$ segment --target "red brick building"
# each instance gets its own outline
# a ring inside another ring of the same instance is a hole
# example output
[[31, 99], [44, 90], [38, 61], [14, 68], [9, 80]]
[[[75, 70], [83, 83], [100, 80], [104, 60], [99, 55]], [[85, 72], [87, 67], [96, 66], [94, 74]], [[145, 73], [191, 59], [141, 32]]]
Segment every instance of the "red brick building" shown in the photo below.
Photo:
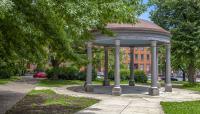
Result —
[[[144, 70], [146, 74], [149, 74], [151, 70], [151, 57], [150, 48], [146, 48], [145, 46], [145, 48], [141, 47], [135, 47], [134, 50], [134, 68], [140, 70]], [[129, 68], [130, 62], [130, 48], [123, 48], [123, 63], [128, 65]]]

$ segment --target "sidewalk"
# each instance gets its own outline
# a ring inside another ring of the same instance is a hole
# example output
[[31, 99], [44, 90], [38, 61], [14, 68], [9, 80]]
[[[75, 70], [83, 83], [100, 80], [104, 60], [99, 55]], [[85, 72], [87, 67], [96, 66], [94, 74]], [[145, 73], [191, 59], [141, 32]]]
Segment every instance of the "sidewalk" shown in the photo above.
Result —
[[15, 82], [11, 82], [7, 84], [3, 85], [0, 85], [0, 114], [3, 114], [14, 105], [26, 95], [26, 93], [33, 89], [35, 86], [36, 80], [31, 77], [33, 76], [24, 76], [23, 75], [22, 80], [20, 80]]

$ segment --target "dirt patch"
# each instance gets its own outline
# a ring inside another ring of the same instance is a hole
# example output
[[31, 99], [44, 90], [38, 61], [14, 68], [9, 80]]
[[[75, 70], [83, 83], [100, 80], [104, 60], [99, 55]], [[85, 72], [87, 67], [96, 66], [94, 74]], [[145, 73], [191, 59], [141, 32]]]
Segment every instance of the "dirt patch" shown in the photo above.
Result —
[[[56, 94], [41, 94], [39, 95], [28, 95], [26, 96], [9, 110], [5, 113], [8, 114], [72, 114], [93, 104], [97, 102], [97, 99], [95, 102], [94, 99], [82, 98], [67, 96]], [[64, 99], [66, 103], [67, 104], [58, 103], [56, 103], [61, 101], [57, 100], [61, 98]], [[53, 103], [55, 99], [55, 104], [51, 104], [49, 105], [45, 103], [49, 100]]]

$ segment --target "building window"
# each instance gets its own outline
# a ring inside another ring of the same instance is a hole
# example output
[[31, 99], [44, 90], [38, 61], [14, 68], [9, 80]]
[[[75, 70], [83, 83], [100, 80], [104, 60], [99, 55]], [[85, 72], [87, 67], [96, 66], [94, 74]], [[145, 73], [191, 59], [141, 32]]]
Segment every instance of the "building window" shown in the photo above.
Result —
[[142, 48], [140, 48], [138, 49], [143, 51], [144, 49], [145, 48], [140, 47]]
[[145, 55], [141, 54], [141, 60], [144, 60], [144, 56]]
[[135, 54], [135, 59], [138, 60], [138, 54]]
[[141, 64], [140, 66], [140, 70], [144, 70], [144, 64]]
[[150, 65], [148, 63], [146, 66], [146, 71], [149, 72], [150, 72]]
[[134, 69], [138, 69], [138, 64], [134, 64]]
[[131, 54], [130, 53], [128, 54], [129, 58], [131, 58]]
[[151, 55], [147, 54], [147, 60], [150, 60], [150, 56]]

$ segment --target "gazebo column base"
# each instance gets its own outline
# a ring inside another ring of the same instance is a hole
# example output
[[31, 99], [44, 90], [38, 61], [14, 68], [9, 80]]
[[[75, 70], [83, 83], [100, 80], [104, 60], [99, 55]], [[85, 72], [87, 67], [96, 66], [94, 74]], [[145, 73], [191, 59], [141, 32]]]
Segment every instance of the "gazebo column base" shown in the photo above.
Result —
[[130, 80], [129, 82], [129, 86], [135, 86], [135, 81], [134, 80]]
[[155, 96], [159, 95], [159, 89], [156, 87], [150, 87], [149, 90], [149, 95]]
[[121, 95], [121, 90], [122, 92], [121, 87], [114, 87], [112, 90], [112, 95], [119, 96]]
[[172, 92], [172, 85], [170, 84], [165, 84], [165, 92]]
[[103, 82], [103, 86], [110, 86], [110, 81], [108, 80], [104, 80]]
[[92, 84], [86, 84], [85, 87], [85, 91], [88, 92], [93, 92], [93, 88]]

